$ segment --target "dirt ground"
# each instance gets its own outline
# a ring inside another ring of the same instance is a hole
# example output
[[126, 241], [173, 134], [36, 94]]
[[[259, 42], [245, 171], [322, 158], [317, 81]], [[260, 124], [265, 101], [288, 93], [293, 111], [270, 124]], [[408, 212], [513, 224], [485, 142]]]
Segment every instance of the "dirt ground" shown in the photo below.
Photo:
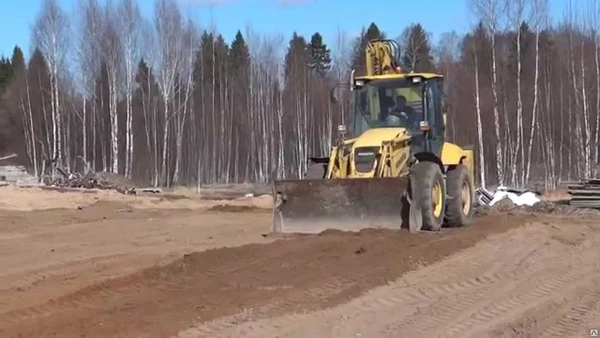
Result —
[[193, 196], [126, 196], [105, 191], [89, 193], [44, 191], [14, 188], [0, 188], [0, 267], [0, 337], [340, 337], [540, 337], [589, 337], [589, 330], [600, 325], [600, 217], [592, 213], [564, 212], [563, 208], [538, 208], [535, 212], [518, 210], [481, 212], [471, 227], [411, 235], [406, 231], [366, 230], [356, 233], [328, 231], [319, 235], [275, 237], [268, 234], [271, 224], [270, 198], [264, 197], [216, 201], [201, 200]]

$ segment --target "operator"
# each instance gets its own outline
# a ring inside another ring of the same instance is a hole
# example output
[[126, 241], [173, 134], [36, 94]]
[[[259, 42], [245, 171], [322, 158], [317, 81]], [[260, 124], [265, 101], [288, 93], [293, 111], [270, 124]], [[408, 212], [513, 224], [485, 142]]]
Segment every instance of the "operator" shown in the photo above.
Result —
[[414, 116], [414, 111], [411, 107], [406, 104], [407, 100], [406, 99], [403, 95], [398, 95], [396, 98], [395, 104], [393, 108], [392, 107], [392, 112], [393, 114], [401, 116], [403, 119], [407, 120], [411, 120]]

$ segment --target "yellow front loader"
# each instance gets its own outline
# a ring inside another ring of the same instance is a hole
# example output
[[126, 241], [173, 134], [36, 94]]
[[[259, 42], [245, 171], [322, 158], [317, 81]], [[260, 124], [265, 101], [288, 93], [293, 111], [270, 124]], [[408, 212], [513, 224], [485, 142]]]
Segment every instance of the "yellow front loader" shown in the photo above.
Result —
[[438, 231], [442, 226], [455, 227], [469, 224], [472, 216], [474, 196], [474, 151], [445, 141], [445, 115], [442, 102], [443, 78], [440, 74], [404, 72], [395, 59], [396, 44], [387, 40], [374, 40], [369, 43], [366, 50], [366, 76], [355, 77], [352, 71], [351, 84], [350, 125], [340, 125], [338, 141], [327, 158], [312, 158], [304, 179], [275, 181], [273, 185], [274, 209], [273, 232], [298, 233], [318, 233], [329, 228], [350, 231], [366, 228], [408, 228], [413, 232], [424, 230]]

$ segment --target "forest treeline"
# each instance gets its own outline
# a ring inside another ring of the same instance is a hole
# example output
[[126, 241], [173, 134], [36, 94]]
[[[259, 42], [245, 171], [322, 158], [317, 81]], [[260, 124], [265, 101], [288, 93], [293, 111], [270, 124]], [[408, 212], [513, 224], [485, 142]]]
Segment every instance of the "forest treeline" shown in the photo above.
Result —
[[565, 9], [564, 17], [550, 19], [547, 0], [470, 0], [471, 15], [479, 23], [464, 36], [450, 31], [433, 42], [426, 28], [416, 22], [390, 32], [382, 32], [374, 22], [366, 26], [357, 38], [340, 31], [326, 41], [321, 33], [288, 37], [262, 35], [250, 28], [240, 31], [230, 43], [214, 29], [200, 29], [200, 23], [187, 19], [175, 0], [155, 0], [154, 17], [143, 18], [136, 0], [119, 0], [105, 4], [95, 0], [79, 0], [73, 13], [61, 8], [57, 0], [44, 0], [32, 29], [33, 54], [26, 60], [18, 45], [12, 56], [0, 57], [0, 155], [15, 153], [32, 174], [40, 175], [46, 161], [55, 159], [71, 170], [83, 171], [88, 165], [97, 171], [113, 171], [149, 185], [193, 185], [203, 183], [267, 182], [275, 178], [296, 178], [305, 171], [308, 156], [325, 156], [334, 139], [336, 126], [349, 118], [348, 102], [333, 104], [328, 91], [339, 82], [348, 81], [351, 69], [364, 73], [364, 49], [369, 39], [384, 38], [397, 40], [401, 47], [400, 61], [408, 70], [441, 72], [445, 77], [445, 100], [449, 115], [447, 133], [449, 141], [477, 147], [478, 179], [483, 185], [528, 185], [534, 182], [552, 188], [560, 181], [596, 175], [600, 130], [600, 50], [597, 15], [600, 9], [594, 2], [577, 10]]

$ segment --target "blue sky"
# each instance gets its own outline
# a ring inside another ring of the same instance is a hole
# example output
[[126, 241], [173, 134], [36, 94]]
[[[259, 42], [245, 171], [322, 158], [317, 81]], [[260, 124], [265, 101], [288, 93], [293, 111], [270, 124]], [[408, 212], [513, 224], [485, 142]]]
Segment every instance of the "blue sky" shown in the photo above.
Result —
[[[433, 34], [434, 43], [438, 39], [441, 33], [453, 30], [464, 32], [473, 24], [466, 0], [419, 0], [415, 1], [399, 0], [234, 0], [179, 0], [183, 10], [203, 26], [208, 27], [212, 21], [229, 42], [239, 28], [244, 32], [244, 27], [249, 24], [256, 30], [262, 33], [282, 33], [287, 39], [294, 31], [307, 36], [317, 31], [321, 32], [331, 46], [338, 28], [353, 36], [357, 35], [363, 27], [373, 21], [392, 38], [398, 36], [407, 25], [413, 22], [419, 22]], [[30, 47], [30, 30], [42, 0], [0, 0], [2, 7], [0, 14], [0, 55], [10, 56], [15, 45], [20, 45], [28, 56]], [[551, 0], [551, 15], [559, 18], [567, 0]], [[144, 15], [151, 18], [154, 0], [138, 0]], [[76, 0], [59, 0], [65, 10], [71, 13]]]

